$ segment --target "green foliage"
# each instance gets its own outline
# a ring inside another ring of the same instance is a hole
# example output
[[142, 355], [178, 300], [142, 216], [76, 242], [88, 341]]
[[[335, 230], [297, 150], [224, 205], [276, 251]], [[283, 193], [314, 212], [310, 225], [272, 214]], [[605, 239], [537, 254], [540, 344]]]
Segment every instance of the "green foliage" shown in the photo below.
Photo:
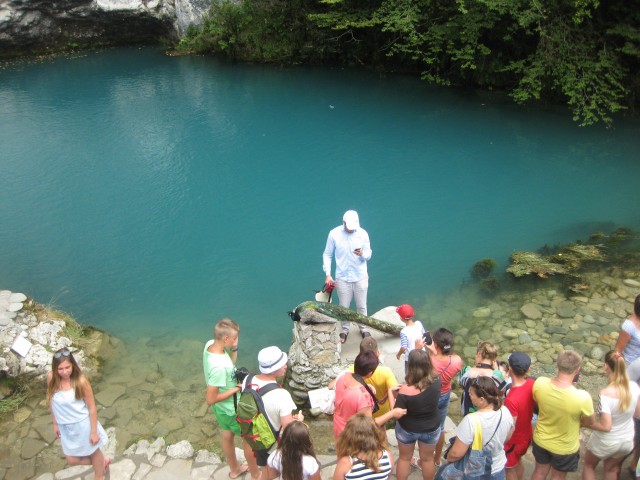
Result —
[[640, 10], [621, 0], [601, 4], [598, 0], [554, 0], [542, 3], [538, 0], [457, 0], [449, 2], [438, 2], [419, 0], [323, 0], [319, 12], [310, 13], [309, 17], [318, 27], [340, 32], [334, 39], [342, 44], [347, 59], [352, 54], [362, 59], [362, 52], [368, 52], [369, 63], [378, 59], [377, 52], [385, 52], [390, 64], [421, 69], [423, 79], [443, 84], [465, 84], [508, 89], [517, 102], [545, 99], [564, 101], [571, 109], [575, 120], [585, 126], [600, 121], [611, 124], [613, 114], [632, 105], [640, 86], [637, 73], [640, 56]]
[[201, 28], [191, 28], [177, 46], [178, 50], [200, 53], [213, 52], [222, 53], [234, 59], [269, 62], [296, 62], [304, 58], [310, 46], [307, 41], [309, 21], [305, 15], [304, 0], [247, 0], [240, 2], [229, 0], [214, 0], [208, 17]]
[[419, 72], [424, 80], [446, 85], [455, 84], [507, 90], [516, 102], [546, 101], [565, 102], [580, 125], [589, 125], [601, 121], [610, 126], [615, 113], [635, 107], [640, 97], [640, 11], [632, 2], [589, 0], [454, 0], [447, 2], [421, 0], [214, 0], [209, 16], [201, 28], [189, 30], [178, 46], [179, 50], [199, 53], [218, 52], [235, 59], [272, 62], [327, 62], [376, 66], [387, 69]]
[[0, 400], [0, 416], [14, 412], [28, 399], [31, 392], [28, 382], [21, 378], [16, 379], [7, 379], [3, 380], [4, 384], [2, 389], [8, 389], [10, 393]]
[[497, 263], [494, 259], [488, 258], [484, 258], [477, 262], [473, 265], [470, 271], [471, 277], [475, 280], [486, 279], [493, 270], [497, 265]]

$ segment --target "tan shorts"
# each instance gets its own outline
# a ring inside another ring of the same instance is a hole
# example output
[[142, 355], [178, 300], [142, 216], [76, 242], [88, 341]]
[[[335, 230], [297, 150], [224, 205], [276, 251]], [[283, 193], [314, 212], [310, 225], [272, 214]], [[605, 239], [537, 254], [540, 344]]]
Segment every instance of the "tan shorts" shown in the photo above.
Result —
[[633, 438], [624, 439], [616, 438], [606, 433], [596, 431], [592, 433], [587, 444], [587, 449], [600, 459], [613, 458], [622, 458], [629, 454], [633, 449]]

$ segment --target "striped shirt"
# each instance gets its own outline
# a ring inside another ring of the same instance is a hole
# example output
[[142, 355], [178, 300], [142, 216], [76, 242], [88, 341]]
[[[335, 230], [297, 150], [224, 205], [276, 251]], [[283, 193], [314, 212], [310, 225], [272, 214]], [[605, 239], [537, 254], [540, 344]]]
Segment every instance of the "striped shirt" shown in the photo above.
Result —
[[379, 471], [374, 471], [370, 469], [360, 460], [356, 458], [351, 458], [352, 463], [352, 467], [348, 473], [344, 477], [345, 480], [388, 480], [392, 468], [388, 451], [384, 450], [382, 455], [379, 459], [378, 463]]

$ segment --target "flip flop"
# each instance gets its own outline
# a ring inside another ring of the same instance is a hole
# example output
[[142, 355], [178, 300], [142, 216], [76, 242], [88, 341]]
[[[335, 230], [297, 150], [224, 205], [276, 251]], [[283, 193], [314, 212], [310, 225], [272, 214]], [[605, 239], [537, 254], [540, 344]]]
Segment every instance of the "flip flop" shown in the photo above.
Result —
[[421, 465], [420, 464], [419, 458], [415, 457], [412, 457], [411, 462], [412, 463], [410, 463], [412, 467], [416, 468], [421, 471], [422, 469]]
[[237, 474], [233, 475], [230, 471], [228, 476], [232, 479], [236, 479], [245, 474], [249, 471], [249, 466], [246, 464], [241, 465], [241, 471]]
[[343, 345], [346, 341], [348, 336], [348, 332], [341, 332], [339, 335], [340, 341]]

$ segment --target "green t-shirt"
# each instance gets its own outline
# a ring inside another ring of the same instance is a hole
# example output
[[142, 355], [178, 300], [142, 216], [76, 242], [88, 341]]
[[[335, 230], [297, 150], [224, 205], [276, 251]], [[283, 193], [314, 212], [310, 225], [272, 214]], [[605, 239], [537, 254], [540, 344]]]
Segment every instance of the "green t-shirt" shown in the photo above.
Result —
[[[222, 354], [215, 354], [208, 351], [209, 347], [215, 342], [211, 340], [206, 343], [203, 353], [203, 366], [205, 379], [207, 386], [218, 387], [218, 393], [222, 393], [230, 389], [235, 388], [237, 384], [234, 378], [235, 370], [235, 366], [230, 357], [226, 352]], [[220, 402], [215, 403], [212, 407], [215, 411], [229, 415], [235, 416], [235, 407], [232, 395], [226, 399]]]

